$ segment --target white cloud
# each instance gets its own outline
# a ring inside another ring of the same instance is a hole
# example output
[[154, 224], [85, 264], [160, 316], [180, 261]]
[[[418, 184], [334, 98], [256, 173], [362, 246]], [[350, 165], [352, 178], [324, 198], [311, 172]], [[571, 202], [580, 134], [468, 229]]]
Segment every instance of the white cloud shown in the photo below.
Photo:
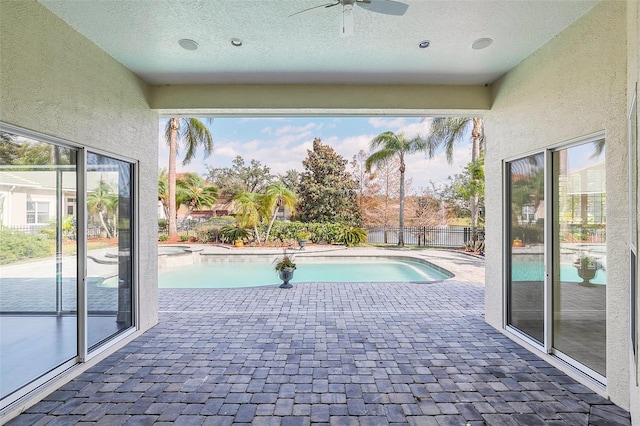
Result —
[[385, 128], [393, 131], [401, 128], [406, 125], [406, 118], [402, 117], [393, 118], [377, 117], [371, 117], [368, 121], [371, 126], [375, 128]]

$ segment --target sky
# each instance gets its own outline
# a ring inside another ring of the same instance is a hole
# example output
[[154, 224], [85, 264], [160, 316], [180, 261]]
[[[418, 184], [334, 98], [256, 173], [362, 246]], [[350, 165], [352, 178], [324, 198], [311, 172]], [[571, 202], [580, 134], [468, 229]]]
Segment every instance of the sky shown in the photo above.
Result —
[[[247, 164], [254, 159], [269, 167], [273, 174], [282, 174], [291, 168], [303, 172], [302, 162], [316, 137], [332, 147], [335, 151], [349, 161], [361, 150], [369, 153], [369, 142], [382, 132], [391, 131], [397, 134], [401, 132], [410, 138], [418, 134], [427, 136], [430, 122], [417, 117], [324, 117], [216, 118], [208, 125], [214, 140], [214, 153], [205, 159], [201, 150], [187, 166], [182, 165], [184, 150], [178, 152], [177, 172], [194, 172], [206, 176], [208, 166], [218, 168], [231, 166], [234, 158], [238, 155], [242, 156]], [[421, 192], [421, 188], [431, 188], [431, 183], [446, 182], [448, 176], [461, 172], [463, 168], [471, 159], [470, 135], [457, 145], [454, 151], [454, 159], [451, 165], [446, 162], [445, 152], [440, 152], [431, 160], [424, 153], [418, 153], [405, 157], [406, 166], [406, 177], [412, 179], [411, 189], [413, 193]], [[164, 135], [167, 119], [161, 119], [159, 123], [159, 169], [168, 168], [168, 149]]]

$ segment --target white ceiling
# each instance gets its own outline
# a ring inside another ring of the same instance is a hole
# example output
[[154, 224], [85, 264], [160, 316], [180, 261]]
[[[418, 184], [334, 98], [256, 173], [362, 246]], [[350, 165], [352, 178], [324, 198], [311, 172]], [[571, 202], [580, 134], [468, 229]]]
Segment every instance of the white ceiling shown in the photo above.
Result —
[[[114, 58], [150, 84], [218, 84], [241, 83], [257, 84], [278, 83], [314, 84], [331, 83], [358, 84], [486, 84], [494, 81], [564, 29], [592, 7], [599, 0], [398, 0], [410, 6], [402, 17], [375, 13], [359, 7], [354, 8], [354, 36], [339, 37], [341, 6], [315, 9], [289, 17], [302, 9], [333, 2], [323, 0], [38, 0], [47, 8]], [[473, 50], [470, 44], [483, 37], [493, 38], [493, 44], [482, 50]], [[197, 41], [199, 48], [193, 51], [182, 49], [177, 41], [185, 38]], [[230, 38], [240, 38], [244, 44], [240, 47], [231, 46]], [[417, 48], [421, 40], [429, 40], [432, 45], [426, 49]]]

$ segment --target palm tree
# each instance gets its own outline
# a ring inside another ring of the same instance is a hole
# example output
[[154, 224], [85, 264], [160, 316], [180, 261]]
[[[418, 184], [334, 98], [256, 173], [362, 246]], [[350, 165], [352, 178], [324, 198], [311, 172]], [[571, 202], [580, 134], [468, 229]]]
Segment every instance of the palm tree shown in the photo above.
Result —
[[169, 207], [168, 184], [168, 178], [166, 169], [162, 169], [159, 175], [158, 180], [158, 201], [162, 204], [165, 216], [168, 218], [169, 214]]
[[253, 228], [256, 240], [259, 244], [261, 243], [258, 226], [264, 214], [262, 194], [255, 193], [244, 190], [240, 190], [233, 198], [234, 202], [234, 207], [239, 217], [239, 223], [241, 227], [251, 227]]
[[419, 135], [411, 139], [406, 138], [404, 134], [396, 134], [390, 131], [382, 133], [374, 138], [370, 143], [370, 148], [373, 152], [366, 160], [365, 165], [367, 172], [371, 171], [372, 166], [382, 166], [390, 159], [396, 157], [399, 161], [400, 182], [399, 195], [400, 200], [399, 217], [398, 246], [404, 246], [404, 195], [405, 175], [406, 165], [404, 160], [405, 156], [426, 150], [426, 143]]
[[268, 241], [270, 232], [275, 221], [279, 208], [283, 206], [287, 208], [292, 212], [297, 202], [297, 196], [282, 183], [276, 183], [268, 186], [265, 191], [263, 199], [263, 204], [266, 212], [270, 213], [271, 217], [265, 236], [265, 241]]
[[[453, 152], [455, 144], [463, 141], [468, 134], [471, 125], [472, 156], [471, 161], [474, 165], [480, 160], [484, 149], [483, 119], [479, 117], [437, 117], [432, 120], [431, 125], [430, 133], [426, 140], [427, 144], [427, 151], [430, 158], [434, 157], [436, 151], [441, 148], [445, 149], [447, 161], [450, 165], [453, 160]], [[470, 200], [472, 241], [476, 241], [478, 236], [479, 194], [473, 194]]]
[[178, 150], [178, 144], [183, 143], [186, 148], [186, 153], [183, 161], [183, 165], [187, 164], [191, 161], [199, 147], [203, 148], [205, 158], [213, 152], [213, 139], [206, 125], [197, 118], [170, 118], [167, 123], [165, 134], [166, 140], [169, 147], [169, 165], [168, 174], [169, 186], [168, 190], [169, 208], [169, 236], [174, 237], [178, 235], [177, 228], [176, 187], [176, 162]]
[[90, 213], [94, 214], [98, 214], [101, 224], [101, 225], [105, 231], [107, 239], [113, 237], [105, 220], [105, 216], [115, 212], [118, 206], [118, 196], [110, 185], [106, 182], [101, 180], [97, 188], [92, 192], [87, 195], [87, 206]]
[[187, 209], [187, 213], [184, 220], [189, 217], [193, 210], [199, 210], [205, 207], [211, 207], [216, 203], [218, 196], [218, 188], [205, 182], [200, 176], [194, 173], [186, 173], [183, 179], [178, 179], [176, 185], [177, 196], [176, 205], [184, 205]]

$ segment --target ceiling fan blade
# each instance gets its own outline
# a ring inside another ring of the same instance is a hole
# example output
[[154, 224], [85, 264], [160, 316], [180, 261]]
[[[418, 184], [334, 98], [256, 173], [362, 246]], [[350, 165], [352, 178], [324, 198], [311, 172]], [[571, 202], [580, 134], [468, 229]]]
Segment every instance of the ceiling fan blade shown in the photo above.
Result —
[[315, 6], [299, 11], [288, 16], [289, 17], [291, 17], [314, 9], [321, 8], [327, 8], [335, 6], [341, 4], [340, 0], [336, 0], [336, 2], [334, 3], [320, 4], [322, 5]]
[[353, 35], [354, 27], [353, 6], [350, 4], [343, 4], [343, 8], [341, 20], [340, 37], [347, 37]]
[[384, 14], [397, 16], [401, 16], [405, 13], [409, 6], [409, 5], [398, 1], [390, 0], [356, 0], [356, 4], [366, 10], [373, 12]]

